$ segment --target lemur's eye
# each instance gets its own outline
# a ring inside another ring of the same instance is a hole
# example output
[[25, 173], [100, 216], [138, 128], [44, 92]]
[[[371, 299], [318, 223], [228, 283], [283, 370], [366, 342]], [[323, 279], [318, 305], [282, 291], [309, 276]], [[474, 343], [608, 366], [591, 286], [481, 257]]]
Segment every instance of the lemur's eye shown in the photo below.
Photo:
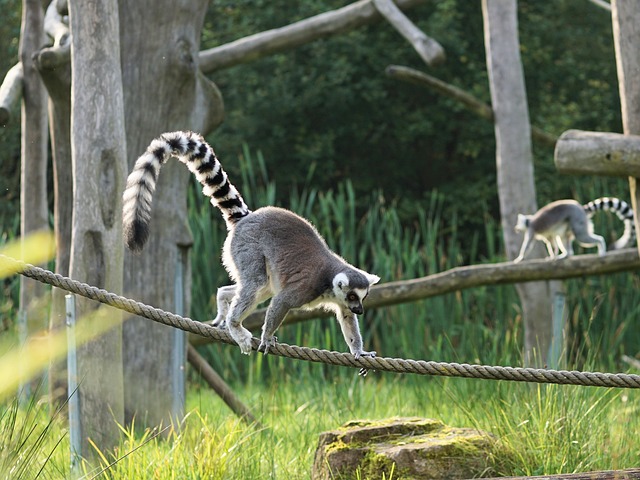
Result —
[[352, 292], [347, 295], [347, 299], [350, 301], [356, 301], [358, 300], [358, 296], [354, 293]]

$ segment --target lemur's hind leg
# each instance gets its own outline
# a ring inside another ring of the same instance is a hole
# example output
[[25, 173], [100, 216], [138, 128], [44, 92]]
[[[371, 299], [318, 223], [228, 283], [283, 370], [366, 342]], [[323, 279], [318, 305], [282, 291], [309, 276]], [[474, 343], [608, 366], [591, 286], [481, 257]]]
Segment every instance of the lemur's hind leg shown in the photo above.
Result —
[[242, 326], [242, 323], [249, 314], [253, 312], [262, 299], [258, 295], [258, 289], [250, 285], [246, 287], [238, 284], [226, 318], [226, 326], [231, 336], [236, 342], [244, 354], [250, 354], [252, 349], [252, 343], [251, 345], [252, 336], [251, 332]]
[[264, 355], [268, 353], [270, 347], [274, 346], [278, 339], [274, 335], [277, 330], [280, 326], [290, 309], [293, 307], [284, 295], [280, 294], [273, 297], [267, 310], [261, 338], [260, 349], [264, 348]]
[[242, 353], [247, 354], [251, 353], [251, 342], [252, 336], [250, 332], [242, 326], [242, 323], [247, 316], [255, 310], [258, 304], [267, 299], [272, 295], [270, 288], [265, 264], [262, 262], [241, 262], [235, 261], [238, 267], [239, 277], [226, 319], [226, 325], [229, 332], [233, 338], [240, 347]]
[[231, 303], [236, 293], [236, 285], [227, 285], [219, 288], [216, 295], [217, 315], [211, 324], [215, 327], [222, 328], [226, 328], [226, 320]]
[[597, 246], [599, 255], [602, 256], [606, 253], [606, 243], [603, 237], [593, 233], [593, 228], [590, 221], [586, 221], [572, 227], [576, 239], [583, 247], [590, 247]]

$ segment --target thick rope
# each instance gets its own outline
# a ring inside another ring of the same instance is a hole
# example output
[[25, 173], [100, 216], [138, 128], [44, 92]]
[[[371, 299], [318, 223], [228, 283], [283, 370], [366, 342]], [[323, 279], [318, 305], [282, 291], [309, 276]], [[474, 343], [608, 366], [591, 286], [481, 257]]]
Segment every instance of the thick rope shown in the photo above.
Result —
[[[640, 375], [617, 373], [586, 372], [513, 367], [476, 365], [379, 357], [362, 357], [357, 360], [350, 354], [278, 343], [269, 349], [269, 354], [332, 365], [398, 373], [410, 373], [422, 375], [457, 377], [524, 382], [587, 386], [627, 388], [640, 388]], [[6, 267], [22, 275], [151, 320], [224, 343], [235, 345], [234, 341], [225, 330], [149, 306], [104, 290], [16, 260], [0, 254], [0, 267]], [[259, 341], [256, 337], [252, 339], [252, 348], [258, 350]]]

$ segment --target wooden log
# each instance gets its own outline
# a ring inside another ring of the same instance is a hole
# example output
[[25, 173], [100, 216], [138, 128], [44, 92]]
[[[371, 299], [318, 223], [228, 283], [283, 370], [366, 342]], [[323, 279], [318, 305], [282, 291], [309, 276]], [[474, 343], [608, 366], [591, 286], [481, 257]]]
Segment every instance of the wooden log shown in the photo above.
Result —
[[[381, 20], [382, 16], [375, 7], [372, 0], [361, 0], [339, 9], [327, 12], [302, 20], [289, 25], [248, 36], [229, 43], [199, 52], [199, 66], [203, 72], [208, 73], [252, 61], [276, 53], [292, 49], [302, 45], [319, 39], [346, 32]], [[397, 0], [398, 8], [406, 9], [425, 2], [425, 0]]]
[[598, 471], [581, 473], [563, 474], [557, 474], [537, 476], [500, 477], [487, 480], [572, 480], [615, 480], [640, 479], [640, 468], [631, 468], [633, 469], [616, 470]]
[[557, 170], [562, 173], [569, 174], [601, 175], [612, 176], [629, 176], [640, 177], [640, 135], [625, 135], [616, 133], [594, 132], [575, 130], [568, 130], [561, 135], [556, 144], [554, 159]]
[[404, 38], [409, 42], [424, 61], [430, 66], [437, 66], [445, 61], [445, 52], [443, 47], [435, 40], [429, 37], [412, 22], [398, 7], [393, 0], [373, 0], [375, 7]]
[[229, 407], [232, 411], [242, 419], [261, 428], [260, 424], [256, 419], [249, 408], [240, 401], [233, 391], [220, 376], [197, 351], [192, 345], [188, 345], [187, 356], [189, 362], [194, 368]]
[[[595, 254], [577, 255], [558, 260], [540, 259], [529, 260], [518, 263], [508, 262], [458, 267], [439, 273], [415, 279], [398, 281], [373, 286], [365, 303], [365, 309], [376, 308], [417, 301], [431, 297], [479, 286], [529, 282], [552, 279], [564, 279], [594, 275], [602, 275], [640, 269], [640, 257], [635, 249], [625, 249], [610, 252], [601, 257]], [[293, 310], [286, 317], [284, 322], [288, 324], [331, 315], [321, 310]], [[244, 324], [247, 328], [255, 330], [260, 328], [264, 320], [265, 308], [254, 312], [245, 319]], [[208, 339], [191, 335], [190, 342], [195, 345], [210, 343]]]
[[[387, 76], [396, 79], [417, 85], [427, 87], [440, 94], [453, 99], [460, 103], [467, 109], [478, 116], [489, 121], [494, 122], [494, 114], [490, 105], [477, 98], [463, 90], [418, 70], [403, 66], [395, 65], [389, 65], [386, 70]], [[531, 126], [531, 132], [532, 140], [544, 145], [554, 147], [558, 138], [535, 126]]]

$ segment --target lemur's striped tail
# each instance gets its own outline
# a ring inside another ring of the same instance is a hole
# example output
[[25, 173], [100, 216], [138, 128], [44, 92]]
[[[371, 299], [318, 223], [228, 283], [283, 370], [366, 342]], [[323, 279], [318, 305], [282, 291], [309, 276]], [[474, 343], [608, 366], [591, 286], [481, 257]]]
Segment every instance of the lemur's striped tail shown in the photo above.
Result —
[[126, 244], [133, 251], [140, 251], [149, 237], [149, 224], [151, 216], [152, 199], [161, 166], [172, 156], [184, 163], [203, 186], [203, 194], [210, 197], [213, 205], [220, 209], [229, 230], [242, 218], [251, 212], [236, 188], [230, 182], [214, 152], [201, 135], [191, 132], [178, 131], [164, 134], [152, 141], [144, 154], [139, 157], [127, 181], [123, 196], [123, 227]]
[[635, 237], [635, 228], [633, 211], [629, 204], [622, 200], [612, 197], [603, 197], [592, 201], [584, 205], [586, 211], [591, 217], [597, 210], [611, 211], [624, 223], [625, 227], [622, 235], [610, 248], [610, 250], [615, 250], [623, 248], [630, 244]]

